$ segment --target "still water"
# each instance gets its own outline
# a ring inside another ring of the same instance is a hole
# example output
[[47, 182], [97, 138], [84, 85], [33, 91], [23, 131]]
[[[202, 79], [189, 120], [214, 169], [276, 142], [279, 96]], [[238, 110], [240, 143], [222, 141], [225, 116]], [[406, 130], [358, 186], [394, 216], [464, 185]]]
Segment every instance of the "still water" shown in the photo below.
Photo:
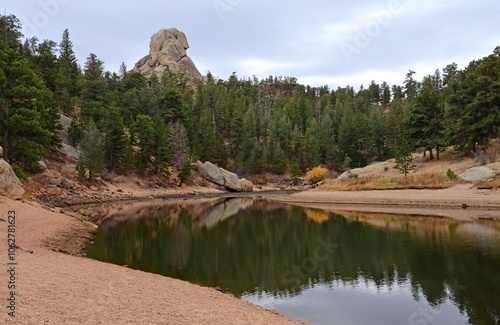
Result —
[[238, 297], [309, 324], [393, 325], [460, 324], [500, 324], [500, 223], [490, 222], [461, 223], [447, 218], [423, 217], [327, 211], [292, 206], [251, 198], [211, 199], [173, 202], [141, 202], [93, 207], [89, 211], [102, 225], [88, 249], [88, 256], [96, 259], [181, 279], [211, 287], [218, 286]]

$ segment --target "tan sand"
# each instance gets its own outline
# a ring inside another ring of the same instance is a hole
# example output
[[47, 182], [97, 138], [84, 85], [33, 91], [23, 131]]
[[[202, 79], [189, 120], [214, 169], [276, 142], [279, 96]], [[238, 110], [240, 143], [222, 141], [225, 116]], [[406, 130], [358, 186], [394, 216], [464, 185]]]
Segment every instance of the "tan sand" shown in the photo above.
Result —
[[469, 184], [460, 184], [448, 189], [436, 190], [392, 190], [370, 191], [329, 191], [316, 189], [297, 193], [284, 197], [274, 198], [274, 200], [308, 207], [325, 208], [332, 210], [366, 211], [408, 214], [429, 215], [445, 216], [460, 220], [491, 219], [500, 221], [500, 190], [479, 190], [474, 188]]
[[[287, 319], [279, 314], [219, 292], [211, 288], [207, 288], [174, 279], [58, 252], [60, 250], [76, 253], [80, 250], [82, 241], [80, 237], [86, 237], [95, 226], [79, 217], [72, 217], [62, 213], [56, 208], [53, 213], [35, 203], [24, 203], [0, 197], [0, 266], [3, 271], [0, 272], [0, 323], [7, 324], [188, 324], [299, 324], [299, 322]], [[17, 213], [15, 237], [18, 247], [15, 257], [16, 313], [15, 319], [8, 316], [7, 301], [9, 294], [7, 287], [9, 280], [7, 269], [7, 223], [9, 210], [13, 210]]]

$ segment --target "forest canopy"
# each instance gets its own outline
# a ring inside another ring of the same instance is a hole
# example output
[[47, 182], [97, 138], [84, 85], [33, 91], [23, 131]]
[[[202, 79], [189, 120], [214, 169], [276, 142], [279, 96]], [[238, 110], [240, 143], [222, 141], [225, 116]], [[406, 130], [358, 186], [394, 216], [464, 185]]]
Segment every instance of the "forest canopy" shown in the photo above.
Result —
[[81, 66], [75, 56], [69, 30], [63, 31], [60, 42], [51, 40], [23, 39], [22, 29], [18, 19], [12, 15], [0, 16], [0, 99], [0, 143], [4, 148], [4, 160], [30, 172], [37, 172], [39, 161], [61, 142], [60, 135], [59, 113], [64, 114], [74, 119], [69, 131], [73, 144], [100, 143], [98, 147], [90, 146], [92, 153], [87, 152], [80, 167], [98, 166], [96, 173], [104, 166], [108, 171], [123, 172], [128, 171], [166, 173], [172, 165], [179, 171], [187, 161], [211, 161], [223, 167], [229, 167], [241, 173], [256, 173], [267, 171], [280, 174], [294, 170], [304, 172], [321, 164], [335, 171], [346, 167], [362, 167], [375, 161], [393, 158], [402, 139], [408, 139], [412, 148], [423, 148], [439, 160], [439, 152], [449, 146], [465, 151], [475, 151], [487, 149], [492, 139], [499, 136], [500, 114], [500, 46], [486, 57], [473, 61], [461, 71], [454, 62], [419, 80], [414, 79], [415, 71], [408, 71], [401, 85], [371, 82], [357, 90], [351, 86], [335, 88], [302, 86], [294, 77], [270, 76], [264, 79], [240, 78], [234, 72], [227, 80], [217, 79], [208, 72], [205, 82], [193, 84], [185, 75], [166, 70], [163, 76], [147, 78], [137, 72], [128, 71], [124, 63], [118, 72], [106, 71], [103, 61], [91, 52]]

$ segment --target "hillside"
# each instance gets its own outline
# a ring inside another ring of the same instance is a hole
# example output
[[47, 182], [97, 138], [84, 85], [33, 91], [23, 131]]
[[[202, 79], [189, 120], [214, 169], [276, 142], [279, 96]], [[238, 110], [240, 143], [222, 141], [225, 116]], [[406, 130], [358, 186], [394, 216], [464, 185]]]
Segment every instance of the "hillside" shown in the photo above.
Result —
[[[395, 164], [394, 159], [374, 163], [362, 168], [351, 169], [337, 179], [326, 180], [323, 189], [351, 190], [396, 189], [414, 188], [419, 189], [432, 189], [447, 188], [459, 183], [467, 183], [473, 186], [483, 188], [500, 188], [500, 140], [493, 140], [491, 148], [487, 150], [486, 156], [479, 156], [469, 152], [465, 153], [457, 151], [450, 147], [440, 155], [440, 160], [435, 159], [431, 160], [428, 155], [424, 157], [422, 152], [413, 153], [415, 169], [409, 172], [408, 177], [404, 177], [398, 169], [394, 168]], [[473, 175], [476, 169], [481, 166], [493, 171], [494, 177], [482, 177], [478, 174]], [[463, 176], [466, 171], [469, 171], [467, 175]], [[456, 174], [456, 179], [451, 175]]]

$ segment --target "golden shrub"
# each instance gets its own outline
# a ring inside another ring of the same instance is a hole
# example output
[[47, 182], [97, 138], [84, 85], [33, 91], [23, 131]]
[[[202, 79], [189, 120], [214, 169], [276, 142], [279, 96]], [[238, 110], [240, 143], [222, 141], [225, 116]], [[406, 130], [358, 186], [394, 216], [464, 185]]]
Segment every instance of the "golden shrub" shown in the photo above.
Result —
[[309, 170], [306, 174], [306, 179], [314, 183], [321, 181], [324, 176], [328, 173], [328, 171], [325, 167], [321, 166], [319, 166]]

